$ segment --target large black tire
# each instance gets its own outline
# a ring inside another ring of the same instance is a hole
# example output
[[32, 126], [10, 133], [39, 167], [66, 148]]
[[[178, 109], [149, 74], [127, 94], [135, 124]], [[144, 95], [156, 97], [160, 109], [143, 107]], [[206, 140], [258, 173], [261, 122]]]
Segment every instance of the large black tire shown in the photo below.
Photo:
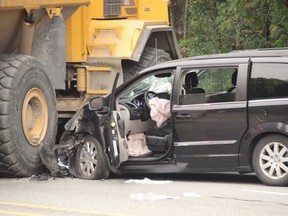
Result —
[[57, 121], [56, 100], [55, 93], [49, 79], [40, 63], [34, 57], [22, 55], [4, 55], [0, 57], [0, 176], [14, 177], [21, 177], [30, 176], [40, 171], [43, 167], [39, 153], [39, 146], [44, 143], [51, 145], [55, 144], [55, 139], [57, 127]]
[[157, 64], [171, 60], [170, 54], [164, 51], [164, 50], [148, 47], [146, 47], [143, 52], [139, 61], [140, 62], [130, 61], [123, 61], [123, 64], [124, 80], [130, 79], [129, 78], [144, 69]]
[[254, 150], [252, 159], [253, 165], [254, 170], [257, 176], [264, 184], [272, 186], [283, 186], [288, 185], [288, 138], [283, 136], [277, 135], [270, 135], [261, 139], [257, 144]]
[[107, 179], [110, 173], [110, 171], [109, 166], [102, 147], [98, 141], [97, 139], [90, 135], [86, 135], [84, 138], [84, 143], [78, 146], [76, 154], [76, 167], [77, 177], [85, 179], [96, 180], [103, 179]]

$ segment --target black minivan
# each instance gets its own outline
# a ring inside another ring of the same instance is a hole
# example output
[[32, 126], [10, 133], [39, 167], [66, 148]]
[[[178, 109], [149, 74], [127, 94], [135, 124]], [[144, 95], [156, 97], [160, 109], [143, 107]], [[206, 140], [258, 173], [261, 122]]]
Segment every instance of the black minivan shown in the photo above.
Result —
[[144, 70], [116, 88], [117, 76], [111, 94], [106, 96], [92, 98], [65, 126], [66, 131], [62, 137], [57, 153], [60, 166], [68, 168], [71, 173], [80, 178], [93, 179], [99, 179], [108, 178], [110, 172], [119, 174], [130, 173], [164, 173], [237, 172], [242, 173], [255, 172], [258, 178], [266, 185], [283, 186], [288, 184], [288, 49], [237, 51], [231, 53], [182, 59], [157, 65]]

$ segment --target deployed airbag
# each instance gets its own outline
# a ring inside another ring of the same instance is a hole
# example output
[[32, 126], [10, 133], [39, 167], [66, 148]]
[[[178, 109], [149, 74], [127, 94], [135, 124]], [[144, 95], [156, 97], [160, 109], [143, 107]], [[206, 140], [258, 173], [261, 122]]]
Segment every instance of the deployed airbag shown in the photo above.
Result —
[[128, 148], [129, 156], [135, 157], [146, 156], [150, 155], [151, 153], [147, 146], [145, 137], [144, 133], [136, 133], [132, 134], [129, 134], [128, 137]]
[[151, 109], [150, 112], [151, 119], [155, 121], [158, 127], [159, 127], [171, 116], [170, 107], [170, 101], [166, 99], [163, 99], [156, 97], [153, 98], [148, 101], [150, 102], [148, 102]]

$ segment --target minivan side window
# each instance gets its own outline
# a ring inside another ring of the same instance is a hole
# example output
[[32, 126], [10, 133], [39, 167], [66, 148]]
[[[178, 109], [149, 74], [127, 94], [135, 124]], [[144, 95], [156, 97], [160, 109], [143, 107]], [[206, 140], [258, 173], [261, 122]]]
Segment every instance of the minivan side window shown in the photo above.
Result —
[[253, 100], [254, 99], [262, 99], [283, 98], [288, 97], [288, 64], [270, 64], [272, 63], [267, 64], [263, 63], [261, 64], [255, 63], [257, 64], [253, 64], [249, 88], [249, 99]]
[[210, 68], [188, 69], [182, 70], [181, 85], [180, 101], [180, 105], [194, 104], [205, 103], [213, 103], [224, 102], [235, 101], [236, 90], [236, 86], [238, 70], [237, 68], [228, 67], [218, 68]]

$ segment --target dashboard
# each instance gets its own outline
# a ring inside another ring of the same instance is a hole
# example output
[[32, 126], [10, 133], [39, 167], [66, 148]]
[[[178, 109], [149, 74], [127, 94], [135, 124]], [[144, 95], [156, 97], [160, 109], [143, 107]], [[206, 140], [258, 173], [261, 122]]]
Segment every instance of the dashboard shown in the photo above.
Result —
[[150, 111], [146, 105], [145, 100], [145, 96], [143, 93], [132, 98], [132, 101], [131, 98], [119, 101], [121, 102], [119, 103], [123, 105], [129, 110], [130, 116], [130, 120], [138, 120], [147, 121], [145, 120], [149, 119], [150, 115], [149, 113]]
[[[120, 104], [121, 104], [126, 107], [129, 111], [130, 115], [130, 120], [138, 120], [145, 121], [149, 119], [150, 117], [150, 110], [146, 104], [145, 98], [145, 94], [142, 93], [133, 97], [127, 98], [120, 100]], [[160, 98], [166, 99], [170, 100], [170, 94], [166, 93], [157, 93], [156, 95]]]

